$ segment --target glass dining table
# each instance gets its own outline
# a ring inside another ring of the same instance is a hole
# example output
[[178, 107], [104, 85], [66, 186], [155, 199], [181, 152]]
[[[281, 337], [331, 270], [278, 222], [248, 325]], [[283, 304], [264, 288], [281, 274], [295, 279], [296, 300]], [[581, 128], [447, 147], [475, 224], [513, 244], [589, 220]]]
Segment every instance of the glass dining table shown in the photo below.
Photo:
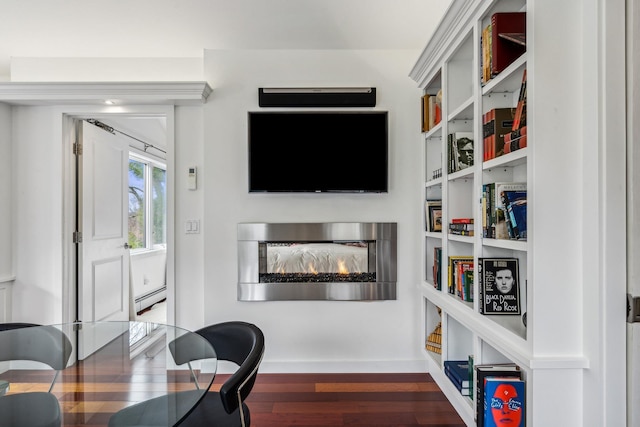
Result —
[[[30, 346], [28, 351], [36, 351], [44, 357], [62, 358], [64, 369], [56, 370], [41, 362], [28, 361], [29, 355], [14, 350], [15, 360], [0, 362], [0, 383], [6, 384], [6, 397], [12, 394], [48, 391], [56, 396], [60, 405], [63, 426], [103, 426], [118, 427], [123, 422], [132, 423], [129, 416], [120, 416], [122, 409], [134, 406], [144, 407], [147, 402], [159, 401], [158, 397], [164, 396], [162, 407], [153, 406], [155, 425], [173, 426], [181, 422], [202, 399], [211, 386], [216, 374], [217, 362], [215, 351], [209, 342], [196, 333], [173, 326], [153, 323], [133, 322], [88, 322], [29, 327], [0, 332], [0, 346], [10, 346], [17, 350], [17, 343], [27, 342]], [[60, 335], [48, 346], [38, 335], [53, 330]]]

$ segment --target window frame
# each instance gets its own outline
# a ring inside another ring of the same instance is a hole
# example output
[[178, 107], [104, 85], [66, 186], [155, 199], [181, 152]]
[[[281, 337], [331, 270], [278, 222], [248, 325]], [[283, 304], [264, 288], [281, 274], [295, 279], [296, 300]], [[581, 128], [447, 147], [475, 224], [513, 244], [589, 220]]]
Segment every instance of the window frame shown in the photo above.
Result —
[[131, 249], [132, 253], [139, 253], [157, 250], [162, 250], [167, 248], [167, 227], [166, 220], [167, 210], [165, 202], [165, 212], [164, 237], [165, 243], [153, 244], [153, 191], [153, 168], [159, 168], [165, 172], [165, 199], [166, 197], [166, 179], [167, 167], [166, 163], [141, 154], [134, 151], [129, 151], [128, 159], [144, 164], [144, 190], [145, 194], [144, 201], [144, 226], [145, 230], [144, 235], [144, 246], [139, 248]]

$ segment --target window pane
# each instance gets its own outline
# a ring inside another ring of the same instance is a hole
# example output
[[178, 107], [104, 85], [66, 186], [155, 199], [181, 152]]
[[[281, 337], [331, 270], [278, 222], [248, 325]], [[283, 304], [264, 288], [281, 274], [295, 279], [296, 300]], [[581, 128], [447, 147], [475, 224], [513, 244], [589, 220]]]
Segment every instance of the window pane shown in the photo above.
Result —
[[129, 162], [129, 214], [128, 223], [129, 245], [131, 249], [141, 248], [145, 248], [145, 167], [144, 163], [130, 159]]
[[152, 213], [153, 217], [152, 230], [152, 243], [153, 245], [166, 243], [166, 170], [157, 167], [153, 167], [152, 190]]

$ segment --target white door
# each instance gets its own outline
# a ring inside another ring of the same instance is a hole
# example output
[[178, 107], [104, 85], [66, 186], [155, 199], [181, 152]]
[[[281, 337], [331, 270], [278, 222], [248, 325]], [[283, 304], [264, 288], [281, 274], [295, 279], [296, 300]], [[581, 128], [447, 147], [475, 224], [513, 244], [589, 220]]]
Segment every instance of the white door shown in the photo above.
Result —
[[78, 245], [78, 314], [81, 321], [87, 322], [91, 321], [128, 320], [130, 307], [128, 229], [127, 217], [128, 213], [128, 143], [124, 138], [85, 121], [80, 120], [77, 127], [78, 140], [82, 146], [78, 161], [78, 226], [81, 233], [81, 241]]

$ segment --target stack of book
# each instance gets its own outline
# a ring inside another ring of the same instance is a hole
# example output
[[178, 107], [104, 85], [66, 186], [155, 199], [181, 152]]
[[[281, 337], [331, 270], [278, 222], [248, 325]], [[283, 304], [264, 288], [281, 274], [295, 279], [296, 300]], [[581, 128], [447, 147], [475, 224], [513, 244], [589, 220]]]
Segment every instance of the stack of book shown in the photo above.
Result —
[[459, 392], [464, 396], [470, 396], [472, 393], [472, 372], [468, 360], [449, 360], [444, 362], [444, 372], [454, 385]]
[[474, 222], [473, 218], [452, 218], [449, 227], [449, 234], [461, 235], [466, 236], [474, 236]]
[[495, 108], [483, 114], [483, 161], [487, 161], [500, 156], [504, 154], [504, 144], [505, 136], [512, 131], [515, 113], [515, 109], [511, 108]]

